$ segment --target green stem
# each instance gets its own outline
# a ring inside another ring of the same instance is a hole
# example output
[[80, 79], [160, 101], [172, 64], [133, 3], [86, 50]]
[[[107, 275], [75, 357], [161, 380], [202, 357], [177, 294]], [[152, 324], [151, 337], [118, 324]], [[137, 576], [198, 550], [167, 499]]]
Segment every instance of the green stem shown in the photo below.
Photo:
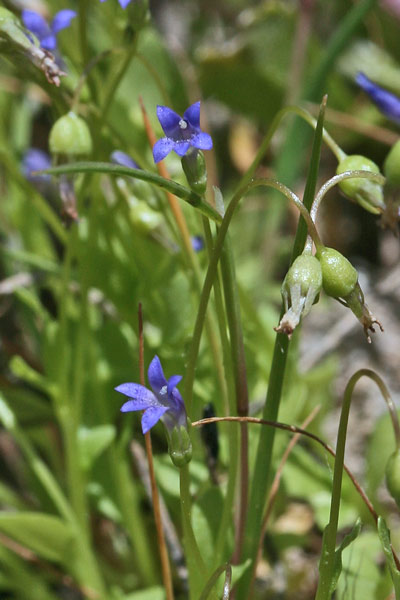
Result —
[[385, 386], [380, 378], [374, 371], [367, 369], [361, 369], [354, 374], [349, 381], [345, 389], [338, 431], [334, 469], [329, 523], [325, 529], [323, 546], [319, 569], [320, 569], [320, 576], [316, 598], [316, 600], [329, 600], [334, 590], [333, 583], [336, 542], [339, 515], [342, 481], [345, 449], [348, 421], [352, 395], [355, 385], [362, 376], [367, 376], [377, 384], [381, 391], [385, 390], [386, 394], [384, 394], [385, 400], [388, 394]]
[[127, 52], [120, 68], [108, 89], [101, 113], [99, 119], [100, 123], [105, 123], [107, 115], [110, 108], [115, 95], [121, 82], [129, 67], [131, 62], [135, 55], [137, 50], [138, 40], [138, 33], [136, 32], [133, 40], [130, 47]]
[[109, 163], [97, 162], [79, 162], [77, 163], [65, 164], [39, 172], [54, 175], [84, 173], [102, 173], [110, 175], [122, 176], [126, 176], [145, 181], [169, 192], [182, 199], [193, 207], [197, 209], [204, 215], [219, 224], [222, 220], [221, 215], [209, 204], [203, 200], [201, 196], [189, 189], [171, 180], [151, 172], [140, 169], [135, 169]]
[[79, 33], [80, 39], [81, 55], [84, 68], [88, 64], [89, 56], [87, 38], [87, 31], [86, 29], [88, 16], [87, 13], [87, 4], [86, 0], [79, 0], [79, 12], [78, 10], [79, 18]]
[[191, 500], [189, 487], [190, 481], [188, 464], [180, 469], [180, 496], [183, 532], [183, 541], [185, 549], [185, 555], [189, 574], [190, 594], [191, 600], [198, 600], [204, 585], [204, 581], [207, 581], [207, 570], [196, 541], [191, 522]]

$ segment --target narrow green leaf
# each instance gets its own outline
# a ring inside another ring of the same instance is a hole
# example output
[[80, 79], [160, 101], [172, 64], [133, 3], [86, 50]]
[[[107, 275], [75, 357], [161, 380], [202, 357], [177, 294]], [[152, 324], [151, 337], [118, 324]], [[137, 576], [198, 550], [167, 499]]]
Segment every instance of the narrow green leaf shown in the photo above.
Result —
[[392, 579], [395, 591], [396, 600], [400, 600], [400, 573], [397, 567], [393, 556], [390, 539], [390, 532], [383, 517], [379, 516], [377, 525], [378, 529], [378, 533], [390, 572]]
[[358, 519], [355, 524], [351, 531], [346, 535], [337, 549], [336, 548], [335, 554], [334, 567], [333, 574], [331, 582], [330, 592], [332, 595], [337, 586], [337, 583], [341, 573], [342, 569], [342, 554], [343, 550], [349, 546], [359, 535], [361, 531], [362, 525], [361, 521], [362, 520]]
[[112, 425], [100, 425], [90, 429], [83, 427], [79, 428], [78, 437], [80, 456], [80, 461], [82, 469], [89, 470], [97, 458], [107, 447], [111, 443], [115, 437], [115, 427]]
[[72, 544], [74, 539], [72, 528], [60, 519], [54, 516], [42, 513], [26, 512], [2, 512], [0, 515], [0, 531], [25, 546], [29, 548], [38, 555], [48, 560], [58, 562], [62, 564], [65, 563], [73, 550]]

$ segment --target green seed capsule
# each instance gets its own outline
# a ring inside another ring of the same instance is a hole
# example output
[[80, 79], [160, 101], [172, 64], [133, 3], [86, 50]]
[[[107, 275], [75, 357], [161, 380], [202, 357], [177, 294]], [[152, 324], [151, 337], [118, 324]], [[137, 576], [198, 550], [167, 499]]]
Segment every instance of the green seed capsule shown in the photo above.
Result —
[[389, 183], [395, 185], [400, 185], [400, 140], [393, 145], [386, 158], [383, 167], [384, 173]]
[[323, 287], [324, 291], [330, 296], [337, 298], [345, 298], [351, 294], [355, 288], [358, 280], [358, 273], [351, 263], [339, 252], [331, 248], [324, 247], [317, 255], [320, 262], [322, 271]]
[[400, 508], [400, 450], [398, 449], [390, 456], [386, 466], [386, 481], [387, 487], [389, 491], [399, 508]]
[[188, 463], [189, 463], [192, 457], [192, 446], [189, 433], [186, 427], [182, 426], [175, 426], [169, 436], [169, 453], [172, 461], [177, 468], [182, 468]]
[[[366, 210], [374, 214], [379, 214], [384, 210], [385, 206], [383, 196], [383, 189], [381, 184], [365, 178], [352, 178], [344, 180], [339, 183], [340, 188], [346, 196], [355, 201]], [[350, 155], [343, 159], [339, 164], [337, 168], [336, 174], [340, 174], [346, 171], [359, 170], [369, 171], [373, 173], [380, 173], [379, 167], [372, 160], [360, 155]]]
[[54, 124], [50, 132], [49, 141], [50, 151], [54, 154], [59, 154], [72, 156], [76, 156], [90, 154], [92, 150], [92, 142], [89, 128], [84, 120], [72, 112], [69, 113], [58, 119]]

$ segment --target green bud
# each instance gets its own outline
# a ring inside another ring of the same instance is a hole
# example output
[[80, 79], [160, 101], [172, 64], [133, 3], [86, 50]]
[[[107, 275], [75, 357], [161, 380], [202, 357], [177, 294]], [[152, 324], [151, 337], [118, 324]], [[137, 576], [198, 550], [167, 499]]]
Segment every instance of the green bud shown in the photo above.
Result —
[[321, 264], [324, 291], [330, 296], [337, 298], [344, 298], [350, 294], [354, 289], [358, 280], [358, 273], [351, 263], [339, 252], [331, 248], [325, 247], [316, 254]]
[[389, 491], [399, 508], [400, 508], [400, 449], [397, 449], [389, 458], [387, 463], [385, 472], [386, 476], [386, 484]]
[[50, 151], [54, 154], [59, 154], [71, 156], [76, 156], [88, 154], [92, 151], [92, 142], [89, 128], [84, 120], [72, 112], [69, 113], [58, 119], [54, 124], [50, 132], [49, 141]]
[[358, 281], [358, 273], [351, 263], [339, 252], [331, 248], [325, 247], [316, 254], [321, 264], [324, 291], [329, 295], [339, 300], [343, 304], [351, 309], [363, 326], [368, 342], [371, 342], [368, 330], [375, 331], [373, 325], [375, 322], [383, 332], [383, 329], [379, 321], [373, 316], [364, 300], [364, 296]]
[[150, 20], [149, 11], [149, 0], [136, 0], [130, 3], [127, 8], [127, 13], [131, 27], [136, 33], [143, 29]]
[[400, 140], [393, 145], [386, 158], [383, 166], [383, 170], [386, 177], [389, 183], [396, 186], [400, 185]]
[[291, 336], [295, 328], [299, 323], [301, 318], [307, 315], [313, 305], [318, 299], [322, 284], [322, 274], [320, 262], [317, 258], [309, 254], [302, 254], [295, 259], [284, 279], [281, 290], [282, 297], [284, 304], [285, 312], [276, 331]]
[[182, 159], [182, 166], [189, 185], [192, 190], [201, 195], [205, 194], [207, 183], [207, 174], [204, 153], [196, 149], [190, 149]]
[[[340, 181], [339, 186], [345, 195], [359, 204], [366, 210], [374, 214], [379, 214], [384, 210], [385, 206], [383, 196], [383, 186], [375, 182], [365, 178], [352, 178]], [[359, 170], [369, 171], [373, 173], [380, 173], [379, 167], [372, 160], [360, 155], [350, 155], [343, 159], [339, 164], [337, 168], [336, 174], [340, 174], [346, 171]]]
[[169, 453], [172, 461], [177, 468], [182, 468], [188, 463], [189, 463], [192, 457], [192, 446], [190, 436], [187, 428], [181, 425], [182, 426], [175, 426], [169, 434]]

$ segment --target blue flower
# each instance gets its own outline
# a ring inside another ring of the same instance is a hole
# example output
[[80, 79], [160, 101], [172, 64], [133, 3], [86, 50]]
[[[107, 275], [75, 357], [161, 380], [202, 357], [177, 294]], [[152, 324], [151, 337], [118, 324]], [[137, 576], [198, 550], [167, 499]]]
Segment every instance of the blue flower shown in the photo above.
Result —
[[[131, 0], [118, 0], [121, 7], [124, 9], [130, 4]], [[104, 2], [106, 0], [100, 0], [100, 2]]]
[[196, 253], [199, 252], [204, 249], [204, 240], [202, 236], [201, 235], [191, 236], [191, 244], [193, 249]]
[[139, 167], [135, 161], [127, 154], [119, 150], [116, 150], [112, 152], [110, 156], [110, 160], [114, 163], [118, 165], [125, 166], [125, 167], [138, 169]]
[[51, 157], [45, 151], [32, 147], [27, 150], [23, 156], [21, 168], [22, 168], [22, 172], [27, 179], [32, 182], [37, 183], [50, 180], [50, 175], [42, 174], [44, 175], [33, 175], [32, 172], [47, 169], [51, 167]]
[[149, 365], [148, 374], [148, 379], [153, 392], [141, 385], [136, 383], [125, 383], [116, 387], [115, 390], [130, 398], [121, 408], [121, 412], [144, 411], [141, 422], [143, 434], [147, 433], [157, 422], [161, 419], [170, 434], [174, 428], [187, 428], [187, 419], [186, 412], [183, 400], [176, 386], [183, 378], [179, 375], [172, 375], [167, 381], [164, 375], [162, 367], [158, 356], [155, 356]]
[[47, 22], [39, 13], [29, 10], [23, 10], [21, 15], [24, 26], [38, 38], [41, 48], [51, 51], [57, 50], [57, 36], [58, 32], [70, 26], [71, 21], [77, 14], [74, 10], [65, 9], [56, 13], [50, 25]]
[[200, 130], [200, 100], [192, 105], [187, 109], [182, 117], [168, 107], [162, 106], [157, 106], [157, 115], [164, 132], [166, 136], [157, 141], [153, 148], [153, 153], [154, 161], [157, 163], [168, 155], [173, 149], [180, 157], [184, 156], [190, 147], [205, 150], [211, 149], [213, 144], [210, 135]]
[[400, 124], [400, 99], [395, 95], [374, 83], [364, 74], [360, 72], [357, 74], [356, 79], [357, 84], [366, 92], [384, 115], [393, 121]]

